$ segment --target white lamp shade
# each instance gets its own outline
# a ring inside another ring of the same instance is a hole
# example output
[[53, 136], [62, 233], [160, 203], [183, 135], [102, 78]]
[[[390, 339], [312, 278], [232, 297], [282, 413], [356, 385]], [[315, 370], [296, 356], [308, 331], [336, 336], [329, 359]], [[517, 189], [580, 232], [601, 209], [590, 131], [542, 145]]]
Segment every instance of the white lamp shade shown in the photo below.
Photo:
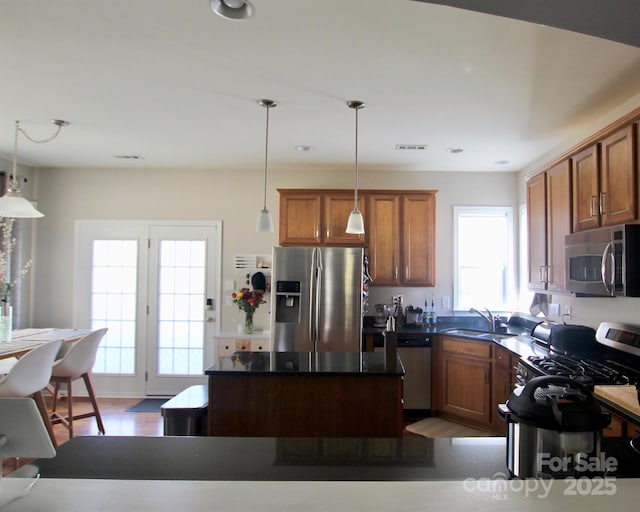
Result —
[[362, 215], [358, 208], [354, 208], [349, 217], [346, 229], [346, 233], [351, 234], [363, 234], [365, 233], [363, 216]]
[[264, 207], [259, 213], [257, 217], [256, 226], [256, 232], [274, 232], [274, 227], [272, 217], [268, 209]]
[[0, 217], [23, 218], [35, 218], [44, 217], [44, 214], [40, 212], [26, 199], [12, 192], [7, 192], [4, 196], [0, 197]]

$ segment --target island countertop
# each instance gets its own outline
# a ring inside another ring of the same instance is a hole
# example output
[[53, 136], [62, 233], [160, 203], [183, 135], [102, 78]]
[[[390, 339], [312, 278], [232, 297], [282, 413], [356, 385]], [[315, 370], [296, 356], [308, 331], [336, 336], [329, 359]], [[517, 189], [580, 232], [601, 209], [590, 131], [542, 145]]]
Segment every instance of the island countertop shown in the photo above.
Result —
[[399, 357], [395, 358], [396, 364], [387, 365], [384, 352], [238, 352], [230, 356], [222, 358], [215, 364], [205, 370], [206, 375], [216, 375], [246, 373], [266, 373], [284, 375], [288, 374], [295, 375], [348, 375], [352, 376], [383, 375], [400, 376], [404, 375], [404, 368]]

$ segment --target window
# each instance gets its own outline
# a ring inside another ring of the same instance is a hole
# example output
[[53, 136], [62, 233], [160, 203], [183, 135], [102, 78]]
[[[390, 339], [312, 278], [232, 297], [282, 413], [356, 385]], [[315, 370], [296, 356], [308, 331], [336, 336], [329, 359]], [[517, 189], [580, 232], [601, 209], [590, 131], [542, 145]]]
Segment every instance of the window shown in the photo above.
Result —
[[98, 350], [96, 361], [93, 369], [94, 373], [125, 374], [135, 374], [135, 351], [138, 245], [137, 240], [93, 240], [93, 249], [91, 299], [91, 329], [108, 327], [108, 331]]
[[514, 301], [513, 218], [511, 207], [454, 207], [454, 309], [459, 310], [467, 310], [472, 307], [485, 307], [495, 311], [513, 310], [515, 305]]

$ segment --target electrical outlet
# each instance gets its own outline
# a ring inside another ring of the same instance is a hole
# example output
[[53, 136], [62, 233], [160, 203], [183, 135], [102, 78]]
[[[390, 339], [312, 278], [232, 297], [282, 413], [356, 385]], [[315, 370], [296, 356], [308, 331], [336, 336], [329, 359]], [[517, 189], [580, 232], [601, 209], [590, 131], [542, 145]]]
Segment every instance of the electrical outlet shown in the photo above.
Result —
[[445, 296], [441, 298], [441, 305], [443, 309], [447, 309], [450, 308], [450, 297]]
[[550, 306], [550, 313], [556, 316], [560, 316], [560, 305], [556, 303], [551, 303]]
[[563, 316], [567, 319], [571, 319], [572, 311], [571, 305], [567, 304], [566, 306], [565, 304], [565, 311]]

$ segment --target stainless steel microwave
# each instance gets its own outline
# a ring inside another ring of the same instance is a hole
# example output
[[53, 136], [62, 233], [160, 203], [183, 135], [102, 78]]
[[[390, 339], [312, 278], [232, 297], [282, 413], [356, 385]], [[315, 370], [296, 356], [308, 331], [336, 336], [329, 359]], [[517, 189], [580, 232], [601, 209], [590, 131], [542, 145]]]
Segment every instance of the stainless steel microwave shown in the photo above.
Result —
[[627, 224], [568, 234], [565, 238], [565, 255], [566, 289], [578, 296], [619, 296], [640, 297], [640, 224]]

